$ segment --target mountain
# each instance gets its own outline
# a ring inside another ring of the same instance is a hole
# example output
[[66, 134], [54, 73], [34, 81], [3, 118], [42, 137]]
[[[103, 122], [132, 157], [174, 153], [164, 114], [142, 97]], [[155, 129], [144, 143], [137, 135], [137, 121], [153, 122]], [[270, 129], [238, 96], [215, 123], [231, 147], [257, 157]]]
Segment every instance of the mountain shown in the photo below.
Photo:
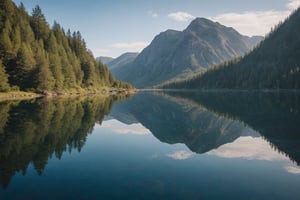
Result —
[[106, 63], [108, 68], [111, 70], [127, 65], [133, 62], [134, 60], [138, 55], [138, 53], [132, 52], [129, 52], [125, 53], [114, 59]]
[[57, 92], [64, 91], [100, 90], [102, 88], [112, 87], [131, 88], [130, 84], [121, 82], [115, 79], [105, 65], [96, 61], [90, 51], [87, 49], [86, 44], [79, 31], [71, 33], [69, 29], [66, 33], [63, 28], [56, 22], [50, 28], [40, 7], [36, 6], [30, 15], [27, 13], [23, 4], [18, 7], [10, 0], [1, 0], [0, 5], [0, 92], [14, 91], [19, 90], [25, 91], [44, 92], [53, 91]]
[[224, 116], [228, 119], [233, 119], [242, 123], [246, 126], [256, 131], [277, 150], [278, 150], [300, 165], [300, 149], [298, 148], [300, 144], [300, 128], [298, 124], [300, 123], [300, 92], [289, 92], [275, 91], [271, 92], [259, 91], [232, 91], [228, 92], [224, 91], [222, 92], [218, 91], [198, 92], [191, 91], [189, 92], [171, 92], [172, 96], [180, 98], [184, 98], [200, 105], [208, 111], [216, 113], [220, 116]]
[[153, 40], [150, 45], [143, 50], [132, 63], [116, 69], [112, 71], [113, 75], [121, 80], [130, 82], [135, 86], [140, 88], [153, 86], [171, 79], [176, 79], [186, 77], [205, 69], [211, 66], [244, 54], [253, 48], [262, 38], [258, 36], [251, 38], [240, 34], [232, 28], [226, 27], [216, 22], [214, 22], [204, 18], [197, 18], [183, 31], [168, 30], [157, 35]]
[[115, 59], [111, 57], [101, 56], [99, 57], [97, 57], [96, 60], [102, 62], [104, 64], [106, 64]]
[[[109, 115], [124, 123], [128, 124], [140, 122], [145, 128], [150, 130], [153, 135], [161, 141], [171, 144], [179, 143], [183, 143], [192, 151], [198, 153], [203, 153], [219, 147], [225, 144], [230, 143], [242, 136], [249, 136], [254, 137], [261, 136], [271, 144], [271, 146], [288, 156], [299, 165], [300, 163], [300, 149], [298, 148], [300, 144], [300, 103], [300, 92], [262, 92], [258, 91], [246, 92], [242, 91], [218, 92], [211, 91], [207, 92], [183, 91], [168, 91], [170, 92], [142, 93], [135, 94], [129, 101], [122, 101], [114, 105]], [[124, 117], [125, 116], [130, 117], [131, 121]]]
[[285, 21], [274, 28], [260, 45], [251, 52], [241, 58], [230, 61], [218, 66], [214, 67], [202, 74], [200, 74], [191, 79], [186, 80], [169, 84], [162, 86], [165, 88], [178, 88], [201, 89], [282, 89], [300, 89], [300, 7], [289, 17]]
[[[179, 143], [183, 143], [194, 152], [199, 153], [203, 153], [219, 147], [224, 144], [233, 142], [237, 137], [248, 135], [253, 137], [258, 135], [255, 131], [251, 131], [249, 128], [245, 127], [243, 123], [221, 116], [207, 110], [200, 105], [187, 99], [179, 97], [175, 97], [166, 94], [160, 95], [154, 95], [150, 93], [135, 94], [129, 101], [124, 101], [120, 102], [113, 107], [110, 116], [126, 124], [130, 124], [139, 122], [145, 127], [150, 130], [152, 134], [162, 142], [172, 144]], [[124, 116], [128, 116], [130, 118], [125, 118]]]

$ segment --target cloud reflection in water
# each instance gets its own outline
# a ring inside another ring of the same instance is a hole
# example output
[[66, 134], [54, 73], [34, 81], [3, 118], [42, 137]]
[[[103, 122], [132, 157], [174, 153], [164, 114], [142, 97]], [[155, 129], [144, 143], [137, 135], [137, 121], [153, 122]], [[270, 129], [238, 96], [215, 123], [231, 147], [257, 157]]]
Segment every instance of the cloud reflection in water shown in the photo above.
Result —
[[132, 124], [128, 125], [121, 122], [117, 120], [113, 119], [112, 120], [108, 120], [103, 122], [101, 126], [103, 128], [108, 128], [114, 132], [114, 133], [119, 134], [123, 134], [140, 135], [147, 135], [152, 133], [142, 125], [138, 123], [139, 124]]
[[280, 153], [270, 146], [270, 144], [261, 137], [241, 137], [231, 143], [226, 144], [218, 148], [207, 153], [207, 154], [216, 156], [224, 158], [239, 158], [249, 160], [255, 160], [274, 161], [278, 161], [283, 162], [283, 168], [289, 173], [296, 174], [300, 174], [300, 168], [295, 164], [287, 157], [283, 154]]

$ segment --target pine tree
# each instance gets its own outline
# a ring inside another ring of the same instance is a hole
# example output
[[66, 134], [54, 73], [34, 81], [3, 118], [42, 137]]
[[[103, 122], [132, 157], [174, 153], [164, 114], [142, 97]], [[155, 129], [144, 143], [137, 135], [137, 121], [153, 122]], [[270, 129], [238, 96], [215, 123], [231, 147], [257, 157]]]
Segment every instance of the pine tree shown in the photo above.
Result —
[[66, 34], [64, 30], [56, 21], [51, 30], [40, 7], [36, 6], [33, 10], [31, 16], [27, 13], [23, 4], [18, 7], [10, 0], [0, 0], [0, 59], [3, 63], [1, 67], [1, 88], [7, 88], [6, 82], [10, 88], [25, 90], [39, 91], [52, 90], [62, 90], [74, 88], [91, 88], [96, 89], [102, 86], [123, 85], [115, 80], [105, 65], [96, 62], [91, 52], [86, 48], [86, 44], [79, 31], [72, 33], [69, 29]]
[[21, 27], [17, 26], [13, 29], [12, 36], [12, 41], [14, 54], [18, 54], [17, 53], [21, 46], [21, 33], [20, 28]]
[[37, 81], [37, 90], [41, 92], [46, 91], [50, 91], [53, 89], [55, 82], [54, 84], [54, 79], [49, 66], [49, 61], [47, 60], [47, 56], [45, 52], [43, 51], [39, 51], [36, 56], [36, 59], [37, 71], [35, 80]]
[[44, 15], [42, 12], [41, 8], [37, 5], [33, 10], [32, 12], [31, 23], [32, 28], [35, 34], [35, 36], [37, 40], [42, 39], [46, 40], [48, 36], [49, 32], [49, 28]]
[[1, 34], [0, 35], [0, 57], [5, 59], [8, 60], [13, 57], [14, 51], [13, 45], [10, 37], [9, 34], [11, 28], [10, 26], [10, 22], [7, 22], [6, 25], [7, 26], [3, 29]]
[[10, 87], [8, 83], [8, 78], [1, 60], [0, 61], [0, 92], [5, 92], [9, 91]]
[[35, 66], [36, 63], [34, 57], [33, 58], [33, 53], [30, 48], [24, 43], [22, 43], [22, 45], [18, 52], [16, 57], [13, 62], [13, 63], [10, 67], [8, 72], [10, 76], [9, 78], [9, 82], [13, 85], [17, 85], [23, 90], [33, 87], [32, 80], [32, 76]]

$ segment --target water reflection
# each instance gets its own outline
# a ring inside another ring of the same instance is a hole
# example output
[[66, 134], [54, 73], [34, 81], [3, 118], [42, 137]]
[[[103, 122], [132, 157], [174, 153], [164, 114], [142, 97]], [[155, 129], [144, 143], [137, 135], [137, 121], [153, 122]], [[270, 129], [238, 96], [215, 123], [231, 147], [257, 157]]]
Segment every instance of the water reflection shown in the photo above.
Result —
[[241, 137], [231, 143], [226, 144], [217, 149], [208, 152], [209, 155], [214, 155], [222, 158], [237, 159], [255, 160], [264, 161], [275, 161], [280, 162], [282, 166], [288, 173], [295, 174], [300, 174], [300, 169], [295, 163], [291, 162], [289, 158], [282, 152], [274, 148], [274, 146], [270, 145], [267, 141], [260, 137], [256, 138], [248, 137]]
[[177, 151], [173, 153], [169, 154], [167, 154], [167, 156], [174, 159], [175, 160], [184, 160], [188, 159], [192, 157], [193, 153], [192, 153], [188, 151], [180, 150], [182, 151]]
[[41, 175], [47, 164], [48, 158], [54, 156], [60, 160], [64, 152], [74, 150], [81, 151], [86, 141], [87, 134], [92, 132], [95, 123], [101, 123], [105, 115], [108, 114], [114, 102], [124, 97], [110, 96], [112, 97], [84, 97], [70, 98], [42, 99], [27, 101], [20, 101], [0, 102], [0, 109], [0, 181], [3, 187], [7, 187], [12, 177], [17, 172], [21, 172], [25, 176], [29, 164], [32, 163], [39, 175]]
[[[0, 180], [3, 187], [7, 187], [11, 179], [17, 172], [28, 173], [26, 177], [16, 176], [17, 181], [10, 182], [13, 187], [1, 192], [9, 197], [16, 191], [20, 191], [29, 196], [34, 192], [41, 199], [46, 196], [50, 199], [55, 199], [61, 194], [75, 198], [79, 195], [86, 194], [82, 199], [97, 199], [101, 197], [108, 199], [119, 199], [123, 197], [141, 197], [140, 199], [152, 199], [156, 197], [163, 199], [209, 199], [232, 198], [245, 199], [245, 194], [251, 194], [254, 199], [268, 199], [269, 195], [261, 194], [263, 188], [276, 199], [285, 199], [280, 197], [297, 197], [300, 168], [289, 159], [299, 162], [300, 126], [299, 95], [295, 93], [180, 93], [138, 93], [130, 99], [119, 102], [113, 106], [114, 102], [124, 97], [103, 97], [44, 99], [28, 101], [0, 102]], [[44, 175], [37, 179], [33, 180], [31, 184], [42, 184], [40, 193], [35, 187], [22, 184], [30, 182], [32, 175], [28, 166], [33, 166], [38, 173]], [[289, 185], [283, 189], [278, 180], [285, 180]], [[64, 154], [75, 150], [81, 152], [74, 155]], [[282, 191], [281, 195], [273, 194], [273, 190]], [[87, 138], [89, 133], [94, 133]]]
[[112, 133], [121, 134], [127, 134], [140, 135], [144, 135], [151, 134], [151, 132], [140, 124], [140, 123], [129, 124], [129, 125], [124, 124], [117, 120], [113, 119], [110, 119], [104, 122], [102, 126], [103, 128], [107, 128], [112, 129], [110, 130], [114, 132]]
[[161, 141], [171, 144], [180, 143], [186, 144], [193, 152], [200, 153], [204, 153], [225, 144], [233, 141], [242, 135], [250, 135], [254, 137], [259, 136], [259, 134], [246, 126], [242, 123], [217, 114], [209, 111], [204, 107], [189, 100], [190, 99], [180, 98], [164, 94], [157, 95], [149, 94], [138, 94], [129, 101], [121, 102], [114, 107], [110, 115], [119, 120], [128, 123], [128, 121], [123, 121], [123, 118], [118, 116], [126, 116], [126, 114], [130, 115], [133, 122], [138, 121], [152, 132], [153, 135]]
[[248, 160], [263, 160], [267, 161], [284, 160], [289, 160], [287, 157], [274, 150], [269, 144], [269, 143], [260, 137], [255, 138], [249, 137], [241, 137], [231, 143], [226, 144], [216, 149], [209, 152], [207, 154], [214, 155], [225, 158], [242, 158]]
[[188, 99], [194, 103], [202, 106], [211, 112], [213, 112], [220, 116], [224, 116], [229, 119], [233, 119], [242, 122], [257, 132], [275, 148], [284, 153], [299, 165], [300, 163], [300, 114], [300, 92], [226, 92], [188, 93], [173, 92], [171, 95], [180, 98]]
[[[152, 132], [159, 140], [170, 144], [179, 143], [185, 143], [193, 152], [200, 153], [204, 153], [210, 151], [228, 143], [231, 143], [242, 136], [260, 137], [261, 135], [271, 145], [273, 149], [278, 150], [286, 155], [299, 164], [300, 158], [300, 125], [300, 94], [295, 92], [276, 93], [261, 92], [169, 92], [167, 93], [155, 93], [155, 95], [146, 93], [136, 95], [129, 101], [125, 101], [118, 104], [113, 108], [110, 115], [122, 122], [129, 124], [134, 123], [138, 121]], [[268, 143], [265, 141], [258, 149]]]

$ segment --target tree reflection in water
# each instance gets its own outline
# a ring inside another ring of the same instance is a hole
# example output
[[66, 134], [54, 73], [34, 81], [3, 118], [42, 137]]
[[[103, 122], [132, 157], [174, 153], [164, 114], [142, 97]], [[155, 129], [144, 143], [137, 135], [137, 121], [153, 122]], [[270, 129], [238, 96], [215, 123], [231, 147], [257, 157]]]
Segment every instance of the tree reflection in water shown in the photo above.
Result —
[[69, 97], [50, 99], [45, 98], [27, 101], [16, 101], [0, 102], [0, 182], [5, 189], [16, 172], [21, 172], [24, 176], [30, 163], [32, 163], [38, 174], [41, 175], [47, 164], [49, 157], [56, 156], [59, 160], [66, 151], [70, 152], [73, 150], [81, 151], [86, 141], [87, 135], [93, 131], [95, 123], [101, 124], [104, 116], [108, 114], [114, 103], [119, 100], [127, 97], [123, 96], [111, 96], [107, 97], [101, 96], [96, 96], [92, 97]]

